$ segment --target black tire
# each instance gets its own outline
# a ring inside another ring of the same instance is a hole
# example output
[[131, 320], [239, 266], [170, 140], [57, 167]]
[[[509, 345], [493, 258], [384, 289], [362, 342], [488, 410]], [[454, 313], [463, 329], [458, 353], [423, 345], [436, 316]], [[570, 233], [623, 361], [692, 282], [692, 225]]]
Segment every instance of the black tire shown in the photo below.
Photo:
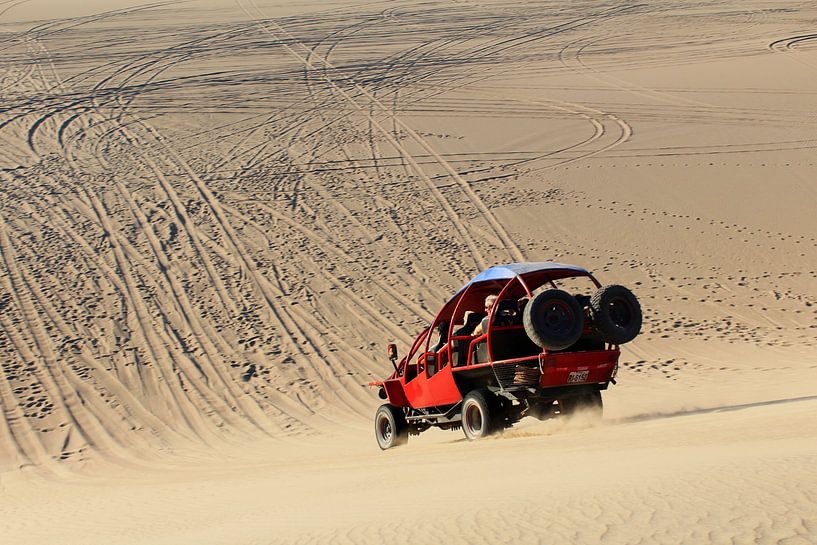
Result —
[[549, 289], [536, 294], [525, 307], [523, 314], [523, 325], [528, 336], [536, 345], [549, 350], [563, 350], [574, 344], [582, 334], [584, 323], [584, 314], [577, 300], [571, 295], [561, 290], [555, 289]]
[[624, 286], [616, 285], [608, 285], [599, 289], [591, 298], [591, 307], [594, 327], [598, 330], [605, 342], [618, 345], [632, 341], [640, 333], [642, 322], [642, 313], [640, 305], [634, 294]]
[[375, 435], [379, 447], [384, 450], [407, 443], [408, 437], [408, 427], [402, 410], [390, 404], [383, 404], [378, 409], [375, 416]]
[[493, 406], [493, 433], [500, 430], [512, 428], [522, 417], [525, 406], [521, 405], [513, 405], [510, 400], [497, 396], [492, 396], [494, 401]]
[[462, 428], [466, 438], [469, 440], [477, 440], [492, 434], [497, 423], [497, 416], [496, 405], [493, 401], [491, 394], [483, 390], [475, 390], [468, 393], [463, 400], [462, 409]]
[[579, 412], [585, 413], [595, 419], [601, 420], [603, 416], [603, 403], [601, 391], [593, 391], [587, 393], [558, 399], [557, 402], [559, 413], [566, 416], [573, 415]]
[[552, 400], [546, 401], [528, 400], [528, 416], [531, 416], [541, 421], [544, 421], [553, 418], [555, 406]]

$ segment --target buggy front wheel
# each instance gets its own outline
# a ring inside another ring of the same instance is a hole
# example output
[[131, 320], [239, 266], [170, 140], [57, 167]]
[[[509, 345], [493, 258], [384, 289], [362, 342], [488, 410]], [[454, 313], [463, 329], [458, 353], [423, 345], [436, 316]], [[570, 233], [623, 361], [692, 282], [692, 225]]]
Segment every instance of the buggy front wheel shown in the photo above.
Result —
[[408, 438], [408, 428], [403, 410], [390, 404], [383, 404], [378, 409], [375, 416], [375, 433], [377, 442], [380, 448], [384, 450], [406, 443]]

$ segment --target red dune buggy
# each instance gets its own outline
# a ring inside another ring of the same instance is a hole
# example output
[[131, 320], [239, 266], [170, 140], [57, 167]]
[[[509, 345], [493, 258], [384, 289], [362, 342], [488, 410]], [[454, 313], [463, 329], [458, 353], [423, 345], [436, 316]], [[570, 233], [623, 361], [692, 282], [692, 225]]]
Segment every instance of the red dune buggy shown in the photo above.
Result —
[[620, 285], [602, 286], [585, 268], [551, 262], [510, 264], [489, 268], [472, 279], [443, 306], [430, 326], [418, 334], [407, 355], [398, 362], [396, 345], [390, 343], [388, 353], [395, 371], [386, 379], [368, 384], [378, 388], [380, 397], [387, 400], [375, 413], [375, 435], [381, 449], [393, 448], [432, 426], [448, 429], [461, 427], [469, 440], [480, 439], [529, 415], [542, 419], [586, 409], [601, 417], [602, 393], [615, 378], [620, 353], [618, 346], [635, 338], [640, 331], [642, 319], [640, 304], [630, 290]]

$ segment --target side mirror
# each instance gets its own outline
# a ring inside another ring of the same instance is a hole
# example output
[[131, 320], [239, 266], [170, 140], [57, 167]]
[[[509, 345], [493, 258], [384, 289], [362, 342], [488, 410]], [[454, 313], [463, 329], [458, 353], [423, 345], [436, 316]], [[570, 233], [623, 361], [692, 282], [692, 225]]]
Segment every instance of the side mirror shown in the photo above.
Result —
[[397, 362], [398, 356], [397, 347], [395, 343], [388, 343], [387, 349], [388, 357], [394, 367], [395, 371], [398, 371]]

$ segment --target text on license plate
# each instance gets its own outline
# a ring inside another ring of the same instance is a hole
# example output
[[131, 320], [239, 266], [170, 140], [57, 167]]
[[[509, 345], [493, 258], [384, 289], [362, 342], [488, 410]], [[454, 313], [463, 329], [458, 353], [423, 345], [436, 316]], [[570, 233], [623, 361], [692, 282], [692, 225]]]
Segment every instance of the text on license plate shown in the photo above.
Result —
[[584, 382], [588, 379], [589, 370], [580, 371], [570, 372], [567, 379], [567, 383], [577, 383]]

